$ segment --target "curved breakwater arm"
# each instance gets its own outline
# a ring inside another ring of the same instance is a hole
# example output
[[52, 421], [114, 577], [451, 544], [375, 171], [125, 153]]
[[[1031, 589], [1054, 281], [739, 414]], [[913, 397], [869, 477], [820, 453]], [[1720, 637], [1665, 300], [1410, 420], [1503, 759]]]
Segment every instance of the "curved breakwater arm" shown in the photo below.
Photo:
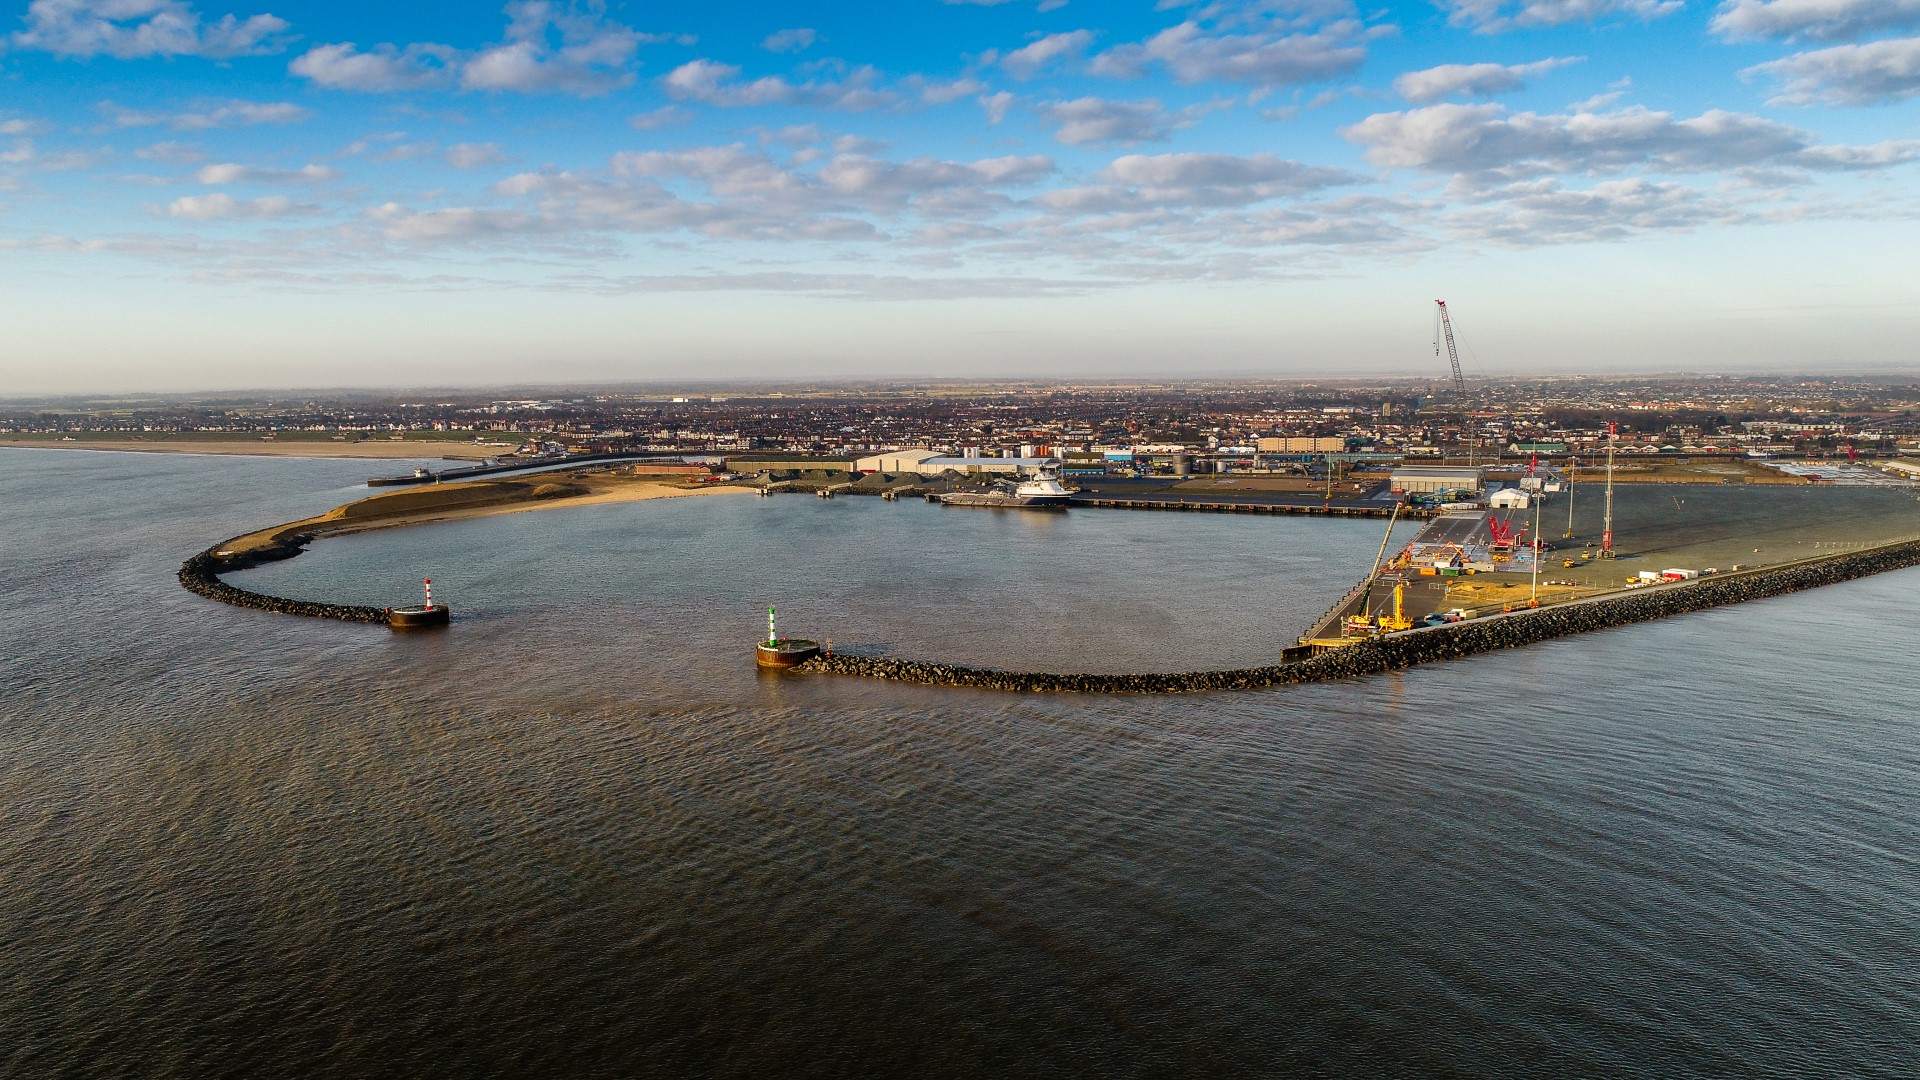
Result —
[[223, 555], [221, 546], [210, 548], [185, 561], [179, 570], [178, 578], [183, 587], [205, 597], [235, 606], [265, 611], [359, 623], [387, 625], [390, 617], [385, 609], [356, 605], [333, 604], [278, 597], [256, 593], [229, 585], [219, 578], [222, 573], [298, 555], [310, 537], [302, 535], [282, 538], [274, 545], [241, 555]]

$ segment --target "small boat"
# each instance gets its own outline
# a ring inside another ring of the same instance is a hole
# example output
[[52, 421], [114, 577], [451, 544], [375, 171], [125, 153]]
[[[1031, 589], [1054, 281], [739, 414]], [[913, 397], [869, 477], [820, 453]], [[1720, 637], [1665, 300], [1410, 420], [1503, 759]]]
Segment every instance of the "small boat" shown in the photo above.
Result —
[[1059, 465], [1049, 462], [1042, 465], [1031, 478], [1021, 481], [1000, 481], [984, 492], [955, 492], [931, 496], [944, 505], [975, 507], [1034, 508], [1064, 508], [1071, 502], [1073, 491], [1059, 482]]

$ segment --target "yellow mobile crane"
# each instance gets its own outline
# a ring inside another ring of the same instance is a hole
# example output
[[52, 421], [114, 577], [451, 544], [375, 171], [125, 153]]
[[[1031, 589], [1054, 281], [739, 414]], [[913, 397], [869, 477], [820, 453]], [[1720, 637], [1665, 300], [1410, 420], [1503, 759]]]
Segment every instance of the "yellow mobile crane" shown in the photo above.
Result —
[[1363, 613], [1349, 618], [1346, 625], [1346, 631], [1351, 636], [1369, 636], [1410, 629], [1413, 622], [1405, 615], [1404, 600], [1407, 583], [1402, 577], [1393, 588], [1391, 612], [1372, 616]]

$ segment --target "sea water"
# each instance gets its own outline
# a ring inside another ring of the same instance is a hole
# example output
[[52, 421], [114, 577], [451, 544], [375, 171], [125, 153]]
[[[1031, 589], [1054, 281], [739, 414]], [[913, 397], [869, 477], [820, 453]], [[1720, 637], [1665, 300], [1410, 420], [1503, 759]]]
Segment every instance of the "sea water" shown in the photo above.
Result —
[[1920, 570], [1356, 681], [1190, 697], [1016, 695], [757, 673], [749, 653], [772, 603], [785, 633], [833, 638], [837, 648], [1040, 670], [1170, 670], [1267, 662], [1373, 564], [1385, 523], [1092, 511], [1026, 515], [848, 498], [714, 496], [534, 512], [324, 540], [296, 559], [233, 576], [248, 589], [381, 605], [411, 602], [424, 576], [457, 614], [450, 631], [410, 634], [225, 608], [177, 586], [179, 561], [219, 539], [346, 502], [383, 463], [8, 450], [0, 478], [0, 1066], [13, 1075], [622, 1075], [1029, 1074], [1912, 1075], [1920, 1032], [1920, 746], [1908, 659]]

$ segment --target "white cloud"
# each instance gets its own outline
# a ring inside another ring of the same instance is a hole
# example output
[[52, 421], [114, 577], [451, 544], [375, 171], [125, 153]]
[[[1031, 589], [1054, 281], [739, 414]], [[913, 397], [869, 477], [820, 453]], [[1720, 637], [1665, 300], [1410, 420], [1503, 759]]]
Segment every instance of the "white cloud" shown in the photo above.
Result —
[[195, 180], [205, 185], [249, 184], [316, 183], [330, 181], [340, 176], [338, 170], [325, 166], [310, 164], [298, 169], [277, 169], [229, 163], [205, 165], [195, 172]]
[[1920, 0], [1724, 0], [1710, 22], [1710, 29], [1728, 39], [1745, 39], [1770, 37], [1832, 41], [1854, 39], [1870, 33], [1920, 26]]
[[1017, 78], [1027, 79], [1057, 62], [1080, 57], [1093, 44], [1094, 36], [1090, 31], [1082, 29], [1047, 35], [999, 58], [999, 65]]
[[787, 53], [804, 51], [818, 41], [817, 32], [810, 28], [789, 28], [776, 31], [761, 41], [761, 49], [775, 53]]
[[990, 126], [996, 126], [1004, 121], [1016, 101], [1015, 96], [1009, 92], [1001, 91], [990, 95], [983, 95], [977, 99]]
[[470, 239], [545, 231], [547, 226], [539, 220], [517, 212], [460, 207], [418, 211], [390, 202], [367, 211], [367, 216], [381, 225], [387, 239], [404, 243]]
[[1090, 97], [1048, 103], [1040, 107], [1042, 114], [1059, 125], [1055, 133], [1056, 140], [1069, 145], [1118, 144], [1164, 141], [1174, 128], [1188, 126], [1193, 118], [1187, 113], [1169, 114], [1157, 100], [1122, 101]]
[[895, 105], [901, 98], [896, 91], [878, 87], [879, 71], [870, 67], [858, 67], [840, 81], [794, 83], [775, 75], [739, 82], [740, 67], [700, 58], [677, 67], [661, 80], [668, 94], [677, 100], [694, 101], [724, 107], [740, 107], [778, 105], [806, 105], [860, 111]]
[[198, 148], [179, 142], [168, 141], [153, 144], [134, 151], [134, 156], [142, 160], [178, 165], [194, 164], [204, 160], [206, 155]]
[[1529, 112], [1510, 114], [1502, 106], [1441, 104], [1403, 112], [1375, 114], [1342, 131], [1342, 135], [1366, 148], [1366, 158], [1377, 165], [1451, 174], [1483, 183], [1557, 174], [1599, 173], [1636, 169], [1678, 173], [1703, 172], [1759, 166], [1781, 166], [1820, 169], [1880, 167], [1912, 159], [1919, 144], [1883, 144], [1881, 148], [1816, 146], [1808, 133], [1761, 117], [1713, 109], [1689, 120], [1637, 107], [1609, 113], [1538, 114]]
[[625, 152], [614, 156], [611, 163], [615, 175], [630, 177], [680, 176], [700, 180], [711, 194], [763, 199], [803, 193], [809, 185], [802, 176], [783, 167], [770, 158], [736, 144], [722, 147], [704, 147], [674, 151]]
[[432, 155], [438, 149], [437, 144], [431, 141], [396, 144], [371, 156], [371, 160], [378, 162], [398, 162], [419, 159]]
[[1099, 184], [1046, 192], [1033, 201], [1054, 209], [1079, 213], [1129, 211], [1151, 208], [1237, 207], [1275, 199], [1298, 196], [1330, 187], [1361, 182], [1364, 178], [1341, 169], [1308, 165], [1267, 154], [1244, 156], [1209, 153], [1182, 153], [1157, 155], [1128, 155], [1115, 159], [1098, 176]]
[[1673, 183], [1656, 183], [1641, 179], [1608, 180], [1586, 190], [1566, 189], [1557, 180], [1548, 179], [1507, 186], [1491, 194], [1485, 204], [1449, 213], [1444, 223], [1448, 231], [1464, 238], [1518, 247], [1623, 240], [1642, 233], [1683, 231], [1714, 223], [1730, 223], [1746, 219], [1750, 213], [1737, 201]]
[[103, 55], [126, 59], [154, 56], [193, 56], [223, 58], [271, 53], [284, 48], [283, 34], [290, 24], [274, 15], [262, 14], [239, 19], [230, 14], [204, 25], [199, 14], [185, 0], [32, 0], [25, 15], [26, 29], [13, 34], [10, 40], [18, 48], [48, 52], [61, 57], [82, 58]]
[[0, 151], [0, 166], [16, 167], [0, 173], [0, 187], [6, 186], [13, 178], [5, 174], [23, 171], [44, 172], [69, 171], [94, 167], [110, 159], [112, 151], [104, 148], [92, 151], [70, 150], [42, 153], [32, 138], [16, 138], [10, 148]]
[[289, 64], [289, 72], [331, 89], [376, 93], [433, 88], [451, 83], [458, 51], [447, 46], [428, 44], [412, 44], [403, 49], [389, 44], [378, 45], [367, 51], [361, 51], [353, 42], [316, 46]]
[[[604, 177], [562, 172], [521, 173], [494, 184], [495, 195], [529, 203], [514, 209], [467, 208], [467, 212], [391, 210], [384, 219], [389, 236], [411, 242], [493, 236], [507, 229], [556, 235], [619, 232], [666, 233], [690, 231], [715, 239], [869, 242], [884, 236], [871, 217], [970, 218], [1002, 212], [1015, 204], [1008, 192], [1040, 183], [1057, 170], [1054, 162], [1044, 156], [1016, 156], [957, 161], [925, 157], [893, 162], [860, 152], [841, 152], [815, 169], [783, 164], [764, 153], [736, 144], [669, 151], [626, 152], [614, 156]], [[819, 132], [769, 132], [771, 140], [805, 141]], [[835, 139], [836, 146], [860, 145]]]
[[1350, 8], [1343, 0], [1306, 5], [1304, 12], [1283, 4], [1278, 12], [1268, 12], [1263, 4], [1250, 11], [1219, 4], [1206, 5], [1196, 17], [1164, 30], [1139, 43], [1118, 46], [1095, 56], [1090, 69], [1094, 74], [1123, 78], [1137, 78], [1160, 66], [1182, 83], [1231, 82], [1270, 86], [1312, 83], [1352, 73], [1366, 59], [1363, 43], [1370, 32], [1358, 19], [1342, 18], [1315, 28], [1305, 25], [1311, 18]]
[[6, 117], [0, 119], [0, 136], [19, 136], [35, 134], [41, 130], [42, 126], [38, 121], [20, 117]]
[[467, 169], [505, 162], [508, 158], [500, 146], [490, 143], [460, 143], [450, 146], [445, 153], [445, 160], [455, 168]]
[[286, 102], [259, 103], [235, 100], [207, 103], [180, 113], [144, 112], [123, 108], [110, 102], [102, 102], [98, 107], [116, 127], [167, 126], [177, 130], [206, 130], [225, 127], [265, 124], [288, 124], [302, 122], [312, 115], [308, 109]]
[[1513, 29], [1551, 27], [1577, 22], [1590, 22], [1613, 16], [1625, 16], [1645, 21], [1673, 14], [1685, 8], [1683, 0], [1439, 0], [1440, 6], [1449, 11], [1449, 21], [1452, 25], [1469, 27], [1480, 33], [1497, 33]]
[[1502, 65], [1493, 63], [1449, 64], [1403, 74], [1394, 80], [1393, 89], [1404, 99], [1417, 105], [1455, 94], [1486, 96], [1523, 89], [1527, 79], [1565, 65], [1581, 62], [1585, 57], [1559, 57], [1518, 65]]
[[584, 95], [598, 94], [632, 83], [632, 74], [624, 70], [643, 43], [665, 39], [641, 34], [624, 25], [606, 19], [600, 6], [569, 7], [550, 0], [515, 0], [505, 6], [510, 19], [505, 42], [482, 51], [465, 63], [460, 74], [461, 85], [468, 89], [527, 92], [562, 91]]
[[926, 104], [933, 105], [947, 104], [965, 97], [981, 94], [989, 88], [985, 83], [970, 77], [964, 77], [947, 80], [929, 78], [916, 74], [900, 80], [897, 87], [900, 92], [911, 96]]
[[1764, 74], [1782, 80], [1782, 91], [1771, 103], [1793, 105], [1827, 104], [1834, 105], [1872, 105], [1904, 100], [1920, 93], [1920, 37], [1838, 46], [1796, 54], [1749, 68], [1743, 74]]
[[236, 199], [224, 193], [214, 193], [202, 196], [184, 196], [173, 201], [167, 208], [166, 213], [172, 217], [196, 220], [245, 219], [266, 219], [287, 217], [313, 213], [318, 207], [296, 203], [284, 196], [273, 196], [250, 200]]
[[644, 34], [605, 17], [603, 3], [562, 4], [556, 0], [511, 0], [504, 9], [509, 21], [502, 41], [472, 53], [437, 43], [381, 44], [364, 51], [352, 42], [318, 45], [291, 63], [290, 72], [331, 88], [367, 92], [389, 92], [453, 86], [476, 91], [565, 92], [589, 97], [632, 84], [631, 65], [640, 46], [671, 39], [665, 35]]
[[676, 106], [669, 105], [660, 107], [645, 113], [637, 114], [629, 118], [629, 125], [638, 130], [656, 130], [670, 126], [689, 122], [694, 114], [689, 110]]
[[818, 178], [825, 188], [838, 196], [857, 198], [864, 206], [904, 207], [911, 199], [936, 192], [1024, 185], [1037, 181], [1056, 171], [1053, 161], [1043, 156], [1008, 157], [963, 163], [926, 158], [892, 162], [861, 155], [840, 155], [819, 171]]
[[366, 153], [377, 146], [401, 143], [406, 139], [407, 133], [403, 131], [389, 131], [366, 135], [345, 146], [341, 152], [344, 156], [354, 156]]
[[[593, 292], [610, 294], [689, 292], [788, 292], [832, 298], [878, 300], [938, 300], [994, 298], [1029, 299], [1076, 295], [1113, 285], [1083, 277], [1053, 278], [991, 274], [980, 276], [944, 276], [762, 271], [742, 273], [647, 275], [607, 278], [586, 284]], [[986, 0], [947, 0], [951, 3], [965, 2], [982, 3]]]

